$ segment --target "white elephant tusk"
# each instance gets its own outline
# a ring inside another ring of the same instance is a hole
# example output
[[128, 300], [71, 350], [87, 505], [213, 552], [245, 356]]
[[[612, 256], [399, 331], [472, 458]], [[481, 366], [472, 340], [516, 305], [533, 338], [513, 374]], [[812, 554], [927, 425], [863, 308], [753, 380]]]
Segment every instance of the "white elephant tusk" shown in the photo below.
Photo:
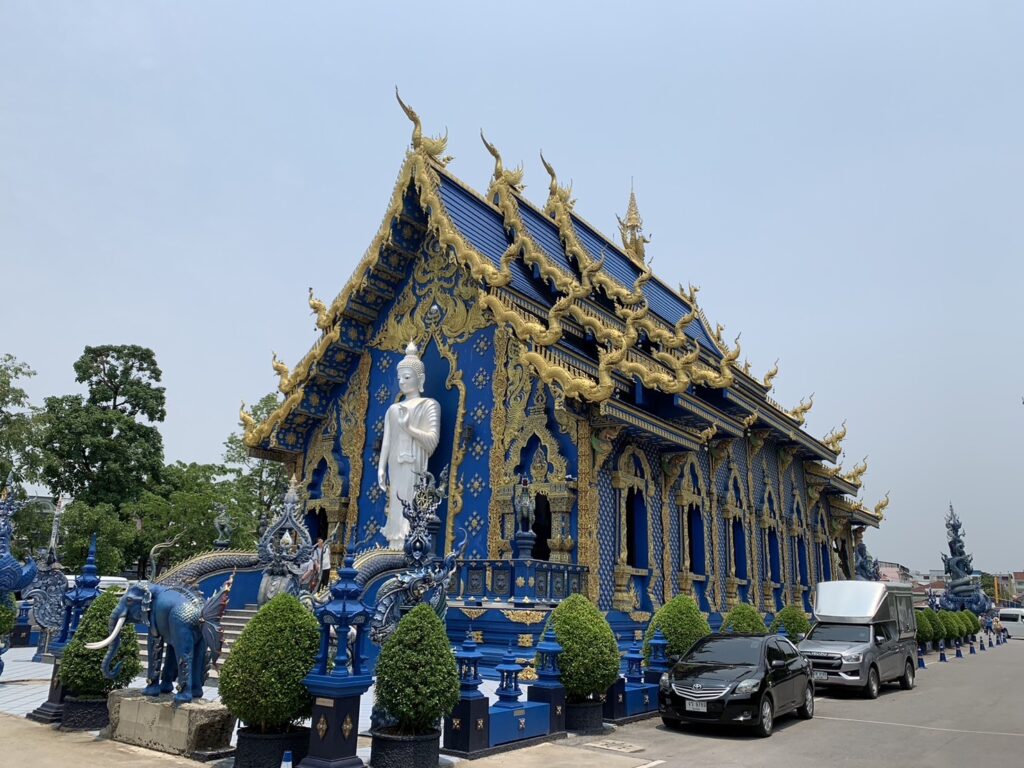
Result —
[[83, 646], [89, 650], [96, 650], [105, 648], [111, 644], [117, 636], [125, 623], [125, 617], [122, 616], [118, 619], [116, 624], [108, 637], [101, 641], [93, 643], [87, 643]]

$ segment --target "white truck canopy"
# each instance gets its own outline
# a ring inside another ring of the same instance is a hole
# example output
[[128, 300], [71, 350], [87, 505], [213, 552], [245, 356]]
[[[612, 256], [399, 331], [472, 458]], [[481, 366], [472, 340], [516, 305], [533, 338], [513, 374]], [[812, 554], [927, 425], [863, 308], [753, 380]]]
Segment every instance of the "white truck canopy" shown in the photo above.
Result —
[[891, 593], [911, 595], [911, 585], [903, 583], [891, 583], [868, 581], [829, 581], [818, 583], [816, 590], [815, 607], [815, 615], [818, 621], [836, 623], [864, 624], [876, 621], [895, 620], [895, 612], [886, 599], [887, 595]]

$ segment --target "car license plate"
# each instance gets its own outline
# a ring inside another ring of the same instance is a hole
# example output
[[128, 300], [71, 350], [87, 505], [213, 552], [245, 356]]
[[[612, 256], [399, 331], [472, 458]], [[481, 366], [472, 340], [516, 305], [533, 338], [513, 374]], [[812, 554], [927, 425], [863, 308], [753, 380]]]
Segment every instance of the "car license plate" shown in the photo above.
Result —
[[703, 701], [697, 701], [687, 700], [685, 703], [685, 709], [686, 711], [707, 713], [707, 702]]
[[827, 680], [828, 676], [827, 672], [823, 671], [813, 671], [813, 680]]

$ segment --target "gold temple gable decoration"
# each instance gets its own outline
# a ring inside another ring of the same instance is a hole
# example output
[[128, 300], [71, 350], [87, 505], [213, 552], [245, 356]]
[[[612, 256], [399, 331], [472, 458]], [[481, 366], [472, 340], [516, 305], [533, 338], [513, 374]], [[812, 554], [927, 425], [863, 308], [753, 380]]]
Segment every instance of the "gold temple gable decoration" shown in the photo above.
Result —
[[366, 422], [365, 415], [368, 411], [369, 397], [369, 379], [372, 360], [369, 355], [364, 355], [349, 385], [347, 392], [340, 401], [340, 412], [341, 434], [340, 445], [342, 454], [349, 460], [349, 507], [346, 518], [346, 542], [351, 542], [353, 533], [358, 523], [359, 513], [359, 501], [363, 470], [363, 452], [366, 436]]
[[501, 612], [508, 620], [514, 623], [519, 623], [529, 625], [537, 624], [545, 620], [548, 614], [542, 611], [526, 610], [502, 609]]
[[313, 512], [323, 509], [330, 523], [338, 522], [337, 516], [341, 505], [343, 489], [343, 482], [334, 452], [339, 426], [337, 408], [333, 406], [311, 440], [305, 456], [305, 469], [301, 487], [307, 492], [314, 481], [314, 475], [321, 466], [325, 467], [320, 489], [320, 498], [307, 501], [307, 510]]

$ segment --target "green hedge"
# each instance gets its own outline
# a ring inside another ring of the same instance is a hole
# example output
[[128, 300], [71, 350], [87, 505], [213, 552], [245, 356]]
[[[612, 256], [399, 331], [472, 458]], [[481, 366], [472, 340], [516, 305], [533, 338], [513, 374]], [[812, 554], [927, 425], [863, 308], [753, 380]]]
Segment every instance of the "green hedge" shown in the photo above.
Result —
[[109, 635], [109, 620], [120, 599], [120, 592], [108, 591], [99, 595], [86, 610], [72, 639], [65, 648], [60, 669], [60, 680], [69, 693], [82, 698], [102, 698], [115, 689], [127, 687], [142, 672], [135, 626], [127, 622], [119, 633], [120, 645], [111, 665], [115, 669], [118, 663], [122, 665], [118, 676], [112, 680], [104, 676], [101, 667], [107, 649], [87, 650], [84, 644], [102, 641]]
[[785, 628], [787, 635], [795, 644], [797, 635], [801, 634], [806, 635], [810, 630], [810, 622], [802, 607], [796, 604], [788, 604], [776, 614], [769, 628], [770, 633], [777, 633], [781, 627]]
[[728, 613], [723, 620], [720, 632], [731, 632], [749, 634], [767, 634], [767, 628], [760, 613], [752, 605], [740, 602]]
[[942, 639], [949, 641], [954, 640], [960, 633], [960, 628], [958, 623], [951, 612], [947, 610], [943, 610], [938, 613], [939, 619], [943, 629]]
[[279, 594], [263, 606], [248, 623], [238, 638], [220, 672], [219, 689], [221, 700], [230, 712], [249, 727], [261, 733], [287, 732], [294, 724], [311, 714], [311, 697], [302, 681], [314, 665], [318, 655], [320, 639], [319, 624], [312, 614], [291, 594]]
[[549, 622], [563, 651], [559, 657], [562, 683], [570, 701], [579, 702], [598, 699], [618, 679], [620, 671], [620, 657], [614, 634], [607, 620], [598, 608], [583, 595], [574, 594], [559, 604], [551, 613]]
[[456, 661], [447, 637], [443, 622], [428, 604], [420, 604], [401, 619], [395, 632], [384, 644], [377, 662], [375, 690], [377, 703], [398, 722], [397, 731], [403, 735], [424, 735], [435, 731], [439, 720], [451, 713], [459, 698], [459, 681]]
[[917, 628], [916, 641], [919, 643], [927, 643], [935, 638], [935, 631], [932, 626], [931, 621], [925, 612], [921, 611], [916, 615], [917, 623]]
[[17, 607], [12, 594], [8, 592], [0, 595], [0, 638], [10, 633], [13, 629], [17, 616]]
[[972, 633], [976, 634], [981, 632], [981, 624], [980, 620], [978, 616], [971, 611], [968, 615], [969, 620], [971, 621], [972, 627]]
[[656, 630], [660, 629], [668, 643], [666, 654], [670, 656], [681, 656], [699, 639], [711, 633], [708, 622], [693, 598], [683, 595], [678, 595], [657, 610], [651, 620], [645, 633], [643, 650], [645, 662], [650, 662], [650, 642]]
[[938, 615], [932, 608], [926, 608], [921, 611], [923, 615], [927, 616], [932, 632], [931, 640], [935, 643], [944, 637], [944, 630]]

